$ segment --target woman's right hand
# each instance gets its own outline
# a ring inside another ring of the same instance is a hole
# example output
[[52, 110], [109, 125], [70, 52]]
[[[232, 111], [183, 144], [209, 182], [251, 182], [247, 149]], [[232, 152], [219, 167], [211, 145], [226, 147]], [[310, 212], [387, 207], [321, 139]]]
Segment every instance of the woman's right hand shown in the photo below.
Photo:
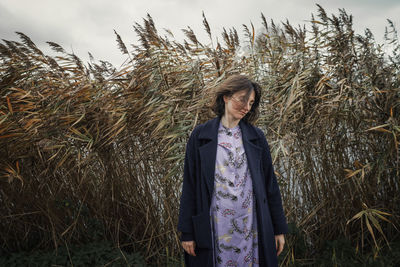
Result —
[[193, 256], [196, 256], [195, 251], [195, 241], [182, 241], [182, 246], [187, 253]]

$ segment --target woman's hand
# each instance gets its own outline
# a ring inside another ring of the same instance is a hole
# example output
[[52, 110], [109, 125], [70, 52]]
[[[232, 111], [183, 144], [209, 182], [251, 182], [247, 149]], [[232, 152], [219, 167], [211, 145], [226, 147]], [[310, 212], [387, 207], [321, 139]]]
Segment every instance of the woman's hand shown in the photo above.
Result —
[[193, 256], [196, 256], [195, 251], [195, 241], [182, 241], [182, 246], [187, 253]]
[[285, 243], [284, 234], [279, 234], [281, 235], [275, 235], [275, 241], [277, 253], [277, 256], [279, 256], [279, 255], [283, 250], [284, 245]]

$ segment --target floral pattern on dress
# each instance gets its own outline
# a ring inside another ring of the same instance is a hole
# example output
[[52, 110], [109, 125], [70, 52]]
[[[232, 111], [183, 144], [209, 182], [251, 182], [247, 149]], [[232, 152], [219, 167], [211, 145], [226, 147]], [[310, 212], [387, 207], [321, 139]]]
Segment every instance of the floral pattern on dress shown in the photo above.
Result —
[[210, 211], [210, 218], [213, 231], [213, 249], [215, 266], [219, 267], [226, 266], [259, 266], [258, 243], [257, 224], [255, 204], [252, 181], [242, 140], [242, 135], [239, 125], [232, 128], [227, 128], [220, 122], [218, 133], [218, 139], [214, 185], [212, 200]]

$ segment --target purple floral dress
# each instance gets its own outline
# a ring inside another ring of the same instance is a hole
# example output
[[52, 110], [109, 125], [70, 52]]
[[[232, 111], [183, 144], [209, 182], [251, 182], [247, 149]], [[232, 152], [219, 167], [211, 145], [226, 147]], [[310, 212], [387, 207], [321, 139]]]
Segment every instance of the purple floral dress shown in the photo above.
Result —
[[255, 205], [255, 198], [253, 192], [252, 181], [242, 140], [241, 130], [239, 125], [232, 128], [227, 128], [220, 122], [218, 133], [218, 141], [214, 184], [214, 188], [210, 210], [210, 218], [213, 231], [213, 249], [215, 266], [259, 266], [257, 227], [257, 223]]

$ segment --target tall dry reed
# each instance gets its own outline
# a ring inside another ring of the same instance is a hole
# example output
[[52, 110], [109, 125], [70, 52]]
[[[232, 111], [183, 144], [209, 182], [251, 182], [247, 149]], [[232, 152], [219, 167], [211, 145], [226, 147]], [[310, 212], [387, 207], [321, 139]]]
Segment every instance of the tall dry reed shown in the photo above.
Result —
[[399, 44], [393, 23], [389, 20], [386, 41], [392, 49], [388, 54], [374, 39], [368, 28], [362, 36], [352, 30], [352, 16], [341, 9], [338, 15], [328, 16], [322, 7], [318, 6], [318, 16], [313, 15], [308, 27], [293, 27], [288, 21], [278, 25], [262, 16], [263, 34], [255, 34], [254, 25], [244, 26], [244, 39], [240, 41], [236, 29], [223, 30], [221, 43], [214, 40], [210, 27], [203, 13], [203, 24], [210, 38], [211, 45], [201, 44], [190, 28], [184, 30], [187, 39], [179, 44], [170, 32], [162, 38], [150, 16], [133, 26], [141, 41], [129, 50], [116, 32], [118, 47], [127, 58], [126, 64], [118, 70], [105, 60], [97, 62], [92, 58], [86, 65], [75, 55], [67, 52], [58, 44], [47, 42], [59, 56], [46, 56], [24, 33], [18, 33], [21, 42], [4, 40], [0, 47], [0, 170], [2, 177], [0, 192], [0, 241], [3, 252], [39, 249], [106, 239], [125, 251], [140, 250], [151, 265], [178, 261], [182, 252], [176, 227], [186, 141], [193, 127], [215, 116], [208, 109], [212, 89], [231, 73], [246, 73], [262, 85], [261, 116], [256, 125], [264, 130], [269, 141], [283, 197], [285, 210], [293, 232], [288, 237], [287, 252], [281, 264], [289, 265], [300, 258], [294, 247], [303, 235], [308, 251], [300, 256], [309, 259], [316, 258], [327, 240], [346, 238], [362, 253], [373, 250], [377, 251], [399, 237], [399, 212], [400, 64]]

